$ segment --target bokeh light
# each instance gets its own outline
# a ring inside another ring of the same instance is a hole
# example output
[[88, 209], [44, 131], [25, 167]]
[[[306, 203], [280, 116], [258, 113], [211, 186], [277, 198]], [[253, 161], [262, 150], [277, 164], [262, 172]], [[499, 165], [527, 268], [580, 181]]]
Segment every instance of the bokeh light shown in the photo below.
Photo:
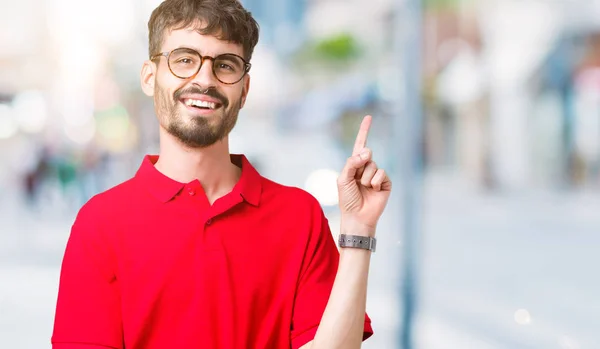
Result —
[[16, 121], [12, 118], [13, 111], [8, 105], [4, 104], [0, 104], [0, 139], [7, 139], [13, 136], [17, 133], [18, 129], [18, 125]]
[[519, 309], [515, 312], [514, 317], [515, 321], [520, 325], [529, 325], [531, 322], [531, 316], [528, 310], [524, 309]]
[[339, 175], [335, 170], [327, 169], [319, 169], [310, 173], [306, 180], [304, 188], [310, 193], [324, 206], [332, 206], [338, 204], [338, 195], [336, 182]]
[[15, 118], [21, 130], [28, 133], [38, 133], [44, 130], [48, 121], [48, 106], [44, 94], [39, 91], [24, 91], [16, 96], [12, 102]]

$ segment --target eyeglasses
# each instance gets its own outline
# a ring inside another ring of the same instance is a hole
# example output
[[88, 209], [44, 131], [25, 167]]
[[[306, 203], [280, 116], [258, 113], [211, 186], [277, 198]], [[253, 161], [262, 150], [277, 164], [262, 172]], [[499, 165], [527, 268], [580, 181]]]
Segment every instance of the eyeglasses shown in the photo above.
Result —
[[219, 55], [215, 57], [207, 56], [202, 56], [195, 50], [188, 48], [178, 48], [168, 52], [163, 52], [152, 56], [150, 60], [163, 56], [167, 58], [168, 66], [172, 74], [177, 77], [183, 79], [187, 79], [196, 75], [202, 67], [204, 61], [208, 59], [212, 61], [212, 71], [217, 80], [225, 84], [234, 84], [240, 81], [250, 71], [251, 64], [247, 62], [241, 57], [237, 55], [229, 53]]

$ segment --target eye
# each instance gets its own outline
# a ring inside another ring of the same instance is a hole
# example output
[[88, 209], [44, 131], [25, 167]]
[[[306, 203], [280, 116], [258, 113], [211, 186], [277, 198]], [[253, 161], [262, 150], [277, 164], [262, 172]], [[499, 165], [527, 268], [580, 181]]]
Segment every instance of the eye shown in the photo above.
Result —
[[219, 66], [219, 69], [227, 70], [232, 71], [236, 70], [230, 65], [223, 63], [219, 63], [218, 68]]
[[172, 63], [180, 66], [184, 65], [188, 65], [192, 66], [196, 64], [196, 59], [194, 59], [194, 57], [187, 56], [183, 56], [181, 57], [172, 57], [171, 61]]
[[194, 60], [192, 58], [184, 57], [176, 60], [175, 63], [180, 64], [186, 65], [193, 64], [194, 64]]

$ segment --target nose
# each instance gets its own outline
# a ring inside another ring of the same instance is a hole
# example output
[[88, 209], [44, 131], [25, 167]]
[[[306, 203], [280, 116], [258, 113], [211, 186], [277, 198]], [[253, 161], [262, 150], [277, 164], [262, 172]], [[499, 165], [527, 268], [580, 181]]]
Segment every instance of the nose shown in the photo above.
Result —
[[204, 88], [213, 87], [217, 84], [217, 80], [213, 72], [213, 59], [210, 57], [203, 57], [202, 60], [200, 69], [197, 74], [193, 78], [191, 81]]

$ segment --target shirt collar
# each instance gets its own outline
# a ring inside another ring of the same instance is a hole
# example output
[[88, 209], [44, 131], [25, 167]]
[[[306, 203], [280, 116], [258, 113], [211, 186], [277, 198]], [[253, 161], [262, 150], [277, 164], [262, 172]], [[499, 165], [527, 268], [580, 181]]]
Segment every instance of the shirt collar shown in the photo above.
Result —
[[[186, 184], [177, 181], [168, 177], [156, 169], [154, 165], [158, 159], [158, 155], [146, 155], [143, 160], [135, 176], [135, 180], [155, 197], [160, 201], [164, 203], [169, 201], [179, 193]], [[239, 154], [230, 154], [231, 162], [242, 169], [241, 175], [239, 180], [233, 188], [232, 193], [239, 195], [247, 202], [255, 207], [259, 205], [262, 188], [261, 176], [248, 160], [245, 155]]]
[[242, 172], [239, 180], [233, 188], [232, 192], [237, 193], [247, 202], [252, 205], [257, 207], [259, 204], [262, 191], [262, 177], [243, 154], [231, 154], [231, 162], [241, 168]]

